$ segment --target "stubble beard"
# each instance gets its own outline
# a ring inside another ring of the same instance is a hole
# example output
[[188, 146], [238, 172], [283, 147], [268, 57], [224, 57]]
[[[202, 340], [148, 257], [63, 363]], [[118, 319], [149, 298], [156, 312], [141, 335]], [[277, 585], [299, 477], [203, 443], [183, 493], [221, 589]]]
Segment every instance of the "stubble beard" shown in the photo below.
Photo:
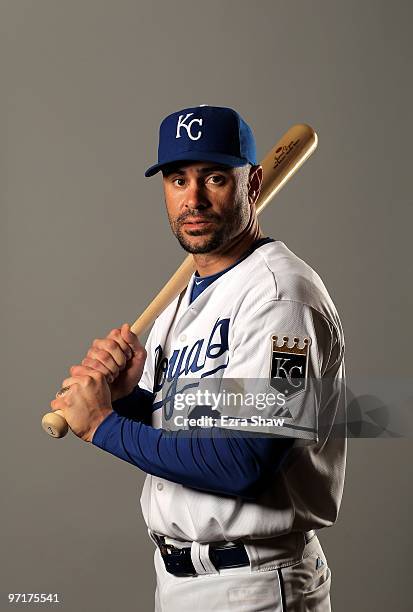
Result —
[[[197, 215], [188, 215], [183, 218], [179, 218], [174, 221], [170, 220], [172, 230], [179, 242], [182, 248], [189, 253], [194, 254], [204, 254], [212, 252], [220, 248], [226, 244], [236, 235], [242, 230], [245, 224], [247, 212], [243, 208], [243, 204], [239, 202], [230, 213], [220, 217], [219, 220], [216, 216], [210, 219], [217, 222], [217, 226], [205, 233], [204, 229], [194, 230], [190, 230], [190, 235], [186, 234], [182, 226], [183, 222], [189, 219], [203, 218], [203, 214]], [[189, 236], [205, 236], [203, 240], [195, 244], [191, 241]]]
[[[223, 225], [204, 236], [204, 239], [196, 244], [191, 241], [189, 236], [185, 234], [181, 227], [177, 227], [174, 232], [182, 248], [189, 253], [194, 254], [203, 254], [211, 252], [219, 248], [228, 241], [228, 231], [224, 223]], [[203, 236], [205, 231], [201, 229], [191, 231], [190, 236]]]

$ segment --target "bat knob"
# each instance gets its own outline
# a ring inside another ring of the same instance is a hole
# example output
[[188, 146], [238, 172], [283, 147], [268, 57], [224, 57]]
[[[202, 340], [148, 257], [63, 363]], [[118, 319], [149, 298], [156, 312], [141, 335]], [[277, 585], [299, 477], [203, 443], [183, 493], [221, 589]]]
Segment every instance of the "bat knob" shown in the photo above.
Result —
[[48, 413], [43, 416], [42, 421], [42, 426], [45, 431], [52, 437], [59, 438], [63, 437], [67, 434], [68, 430], [68, 424], [61, 411], [57, 411]]

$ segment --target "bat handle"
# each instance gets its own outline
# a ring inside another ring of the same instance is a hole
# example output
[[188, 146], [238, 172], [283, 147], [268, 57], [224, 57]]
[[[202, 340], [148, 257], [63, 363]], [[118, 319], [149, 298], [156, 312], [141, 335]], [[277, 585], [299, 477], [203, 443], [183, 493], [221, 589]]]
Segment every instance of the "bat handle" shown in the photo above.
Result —
[[42, 426], [45, 431], [51, 436], [56, 438], [60, 438], [64, 437], [67, 433], [69, 428], [66, 420], [63, 415], [63, 411], [57, 410], [56, 411], [45, 414], [42, 419]]

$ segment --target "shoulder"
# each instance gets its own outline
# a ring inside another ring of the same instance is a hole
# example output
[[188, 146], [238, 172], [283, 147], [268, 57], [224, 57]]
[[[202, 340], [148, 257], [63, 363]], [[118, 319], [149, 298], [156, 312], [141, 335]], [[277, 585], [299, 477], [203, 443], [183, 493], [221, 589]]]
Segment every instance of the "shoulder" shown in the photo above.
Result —
[[274, 294], [273, 297], [280, 300], [291, 300], [309, 304], [316, 301], [322, 297], [329, 297], [325, 286], [318, 273], [308, 264], [287, 247], [282, 241], [274, 241], [263, 246], [255, 251], [256, 259], [255, 265], [265, 269], [263, 279], [267, 276], [267, 283], [273, 281]]
[[287, 247], [284, 242], [278, 240], [263, 245], [257, 249], [245, 261], [246, 265], [243, 271], [242, 310], [256, 311], [266, 304], [273, 302], [275, 308], [277, 303], [301, 305], [308, 307], [318, 313], [338, 330], [341, 330], [341, 323], [334, 303], [320, 275], [308, 264]]

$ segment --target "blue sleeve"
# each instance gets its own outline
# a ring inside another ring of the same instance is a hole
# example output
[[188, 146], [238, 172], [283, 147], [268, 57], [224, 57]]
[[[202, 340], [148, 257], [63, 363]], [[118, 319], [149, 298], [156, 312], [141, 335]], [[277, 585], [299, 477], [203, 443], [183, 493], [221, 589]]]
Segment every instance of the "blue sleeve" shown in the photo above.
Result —
[[146, 390], [141, 388], [137, 385], [129, 395], [114, 401], [112, 404], [113, 409], [120, 415], [136, 421], [140, 421], [148, 425], [150, 425], [152, 421], [152, 409], [154, 394]]
[[242, 497], [248, 499], [255, 499], [263, 486], [265, 477], [273, 477], [294, 442], [292, 438], [263, 437], [251, 434], [247, 438], [243, 432], [218, 428], [200, 428], [189, 431], [168, 431], [161, 429], [156, 429], [141, 422], [137, 422], [113, 412], [101, 423], [95, 432], [92, 443], [102, 449], [138, 467], [145, 472], [192, 488], [215, 493]]

